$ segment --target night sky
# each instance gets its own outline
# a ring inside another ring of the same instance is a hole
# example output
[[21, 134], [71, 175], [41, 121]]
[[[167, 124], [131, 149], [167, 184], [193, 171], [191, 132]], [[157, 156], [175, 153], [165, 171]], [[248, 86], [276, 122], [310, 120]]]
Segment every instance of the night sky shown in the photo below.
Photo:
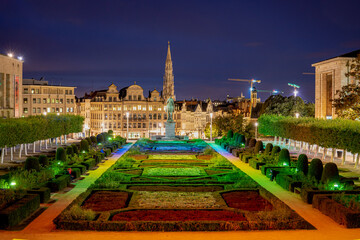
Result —
[[[226, 81], [229, 78], [255, 78], [263, 81], [257, 88], [264, 90], [282, 89], [289, 96], [291, 88], [287, 86], [288, 82], [300, 85], [299, 95], [308, 101], [314, 101], [314, 75], [302, 75], [303, 72], [315, 72], [310, 64], [360, 48], [359, 0], [289, 1], [258, 1], [254, 0], [242, 1], [133, 1], [74, 1], [34, 1], [0, 0], [0, 52], [4, 54], [11, 51], [24, 57], [24, 78], [39, 78], [43, 76], [52, 84], [77, 86], [77, 97], [93, 90], [105, 89], [113, 82], [120, 88], [130, 85], [135, 81], [144, 88], [145, 97], [154, 87], [161, 91], [165, 64], [167, 42], [170, 40], [175, 79], [175, 93], [178, 99], [199, 98], [225, 99], [226, 95], [236, 96], [242, 93], [249, 97], [249, 84]], [[262, 93], [261, 97], [264, 101], [270, 93]]]

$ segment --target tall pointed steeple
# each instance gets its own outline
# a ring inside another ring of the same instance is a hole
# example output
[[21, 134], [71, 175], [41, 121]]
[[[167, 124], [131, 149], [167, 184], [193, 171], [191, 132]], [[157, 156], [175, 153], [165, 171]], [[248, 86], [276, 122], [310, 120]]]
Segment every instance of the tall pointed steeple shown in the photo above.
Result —
[[173, 66], [171, 58], [170, 43], [169, 41], [168, 43], [168, 47], [166, 60], [165, 65], [165, 73], [163, 77], [163, 97], [166, 102], [171, 96], [175, 101], [174, 88], [174, 83]]

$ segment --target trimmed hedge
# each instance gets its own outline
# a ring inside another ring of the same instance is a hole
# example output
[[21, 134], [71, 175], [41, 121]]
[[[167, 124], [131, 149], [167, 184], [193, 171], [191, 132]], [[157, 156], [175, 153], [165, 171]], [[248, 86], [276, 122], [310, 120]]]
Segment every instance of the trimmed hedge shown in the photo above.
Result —
[[308, 177], [310, 178], [314, 178], [318, 181], [320, 181], [322, 176], [323, 168], [322, 161], [320, 159], [314, 158], [311, 162], [309, 168]]
[[61, 147], [59, 147], [58, 149], [57, 147], [55, 159], [56, 160], [64, 162], [66, 161], [66, 156], [65, 149]]
[[0, 228], [4, 229], [3, 228], [15, 226], [28, 217], [37, 210], [40, 206], [40, 196], [37, 194], [30, 194], [26, 195], [22, 198], [9, 206], [1, 210], [0, 211]]
[[52, 192], [56, 192], [61, 190], [68, 186], [70, 183], [71, 179], [70, 175], [66, 174], [58, 177], [57, 178], [52, 180], [47, 183], [47, 187], [49, 187], [51, 191]]
[[47, 114], [46, 116], [42, 115], [22, 118], [14, 118], [0, 119], [0, 136], [7, 136], [0, 138], [0, 148], [3, 148], [5, 146], [11, 147], [19, 144], [30, 143], [40, 140], [59, 137], [59, 136], [66, 135], [73, 133], [82, 132], [84, 118], [78, 115], [63, 115]]
[[93, 168], [94, 166], [95, 168], [96, 163], [95, 159], [91, 158], [83, 162], [80, 163], [85, 166], [86, 166], [86, 169], [89, 170]]
[[360, 139], [360, 122], [356, 121], [337, 118], [333, 120], [318, 119], [312, 118], [300, 118], [271, 115], [261, 115], [258, 120], [259, 125], [258, 129], [259, 133], [266, 135], [275, 136], [292, 139], [299, 141], [302, 141], [328, 148], [344, 149], [353, 153], [360, 153], [360, 141], [354, 141], [354, 139]]
[[47, 156], [45, 155], [40, 155], [38, 159], [39, 159], [39, 162], [41, 166], [45, 167], [49, 165], [49, 160]]
[[40, 203], [45, 203], [49, 201], [51, 196], [51, 192], [49, 188], [47, 187], [42, 187], [40, 188], [35, 188], [27, 191], [28, 194], [38, 194], [40, 197]]
[[39, 161], [37, 157], [28, 157], [25, 162], [24, 168], [29, 171], [34, 170], [38, 172], [39, 170], [40, 172], [40, 166]]

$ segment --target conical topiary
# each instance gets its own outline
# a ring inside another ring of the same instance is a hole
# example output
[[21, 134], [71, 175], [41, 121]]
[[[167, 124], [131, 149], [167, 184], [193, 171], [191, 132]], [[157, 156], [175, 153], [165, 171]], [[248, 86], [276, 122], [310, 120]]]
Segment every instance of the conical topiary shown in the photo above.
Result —
[[45, 155], [40, 155], [38, 159], [39, 160], [39, 164], [44, 167], [48, 166], [49, 165], [49, 161], [47, 156]]
[[86, 139], [82, 139], [84, 140], [81, 140], [80, 145], [80, 151], [81, 153], [85, 151], [86, 152], [90, 151], [89, 150], [89, 144], [87, 140]]
[[270, 143], [268, 143], [265, 148], [264, 154], [266, 155], [270, 155], [272, 151], [273, 147], [274, 146]]
[[274, 146], [271, 152], [271, 157], [275, 157], [281, 150], [282, 149], [278, 146]]
[[323, 170], [321, 180], [322, 183], [327, 183], [333, 181], [335, 181], [339, 179], [339, 174], [337, 166], [335, 163], [333, 163], [329, 162], [331, 163], [326, 163]]
[[98, 134], [96, 137], [97, 141], [97, 143], [103, 143], [104, 141], [103, 135], [102, 134]]
[[73, 149], [73, 153], [76, 154], [78, 154], [79, 153], [77, 145], [73, 144], [71, 145]]
[[94, 136], [92, 136], [90, 137], [92, 144], [96, 144], [97, 142], [96, 137]]
[[308, 174], [308, 176], [310, 179], [313, 178], [319, 181], [321, 180], [321, 178], [323, 170], [323, 165], [321, 160], [317, 158], [314, 158], [310, 163]]
[[245, 139], [244, 135], [240, 134], [238, 140], [238, 144], [245, 144]]
[[233, 131], [231, 130], [229, 130], [227, 134], [227, 138], [230, 139], [234, 138], [233, 137]]
[[66, 160], [66, 154], [64, 148], [60, 147], [58, 148], [57, 149], [55, 159], [59, 161], [65, 162]]
[[308, 171], [308, 158], [306, 154], [301, 154], [298, 156], [297, 165], [297, 171], [300, 172], [301, 172], [305, 175], [307, 175]]
[[263, 142], [261, 141], [257, 141], [255, 145], [254, 152], [255, 154], [259, 154], [258, 153], [263, 151], [264, 150], [263, 146]]
[[39, 161], [37, 157], [28, 157], [25, 162], [24, 168], [29, 171], [32, 170], [40, 171], [40, 166]]
[[67, 146], [66, 149], [66, 154], [71, 156], [75, 155], [74, 154], [72, 146]]
[[251, 140], [250, 138], [249, 147], [250, 148], [255, 147], [257, 141], [255, 140], [257, 139], [252, 138]]
[[278, 163], [281, 166], [290, 166], [290, 154], [288, 150], [289, 149], [282, 149], [279, 154]]

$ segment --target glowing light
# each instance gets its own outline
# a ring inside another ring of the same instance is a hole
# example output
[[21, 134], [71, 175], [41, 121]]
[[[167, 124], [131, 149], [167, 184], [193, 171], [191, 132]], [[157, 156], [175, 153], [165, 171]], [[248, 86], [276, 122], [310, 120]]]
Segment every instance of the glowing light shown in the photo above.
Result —
[[255, 126], [257, 127], [258, 126], [258, 122], [255, 122]]
[[61, 165], [61, 162], [60, 161], [56, 164]]
[[253, 91], [253, 88], [248, 89], [251, 91]]
[[287, 166], [287, 163], [285, 162], [284, 161], [283, 166]]
[[298, 91], [296, 90], [294, 90], [294, 96], [296, 97], [298, 93]]
[[129, 112], [126, 112], [126, 117], [129, 118]]
[[334, 184], [335, 189], [336, 188], [340, 186], [338, 184]]
[[213, 117], [213, 113], [210, 113], [210, 117], [212, 118]]
[[57, 113], [58, 117], [60, 114], [61, 113]]
[[300, 113], [299, 115], [299, 113], [295, 113], [295, 117], [298, 118], [299, 118]]
[[18, 56], [18, 60], [23, 61], [23, 57], [22, 56]]
[[42, 114], [46, 116], [47, 114], [47, 112], [42, 112], [44, 113]]
[[85, 150], [83, 150], [82, 153], [85, 153]]
[[9, 53], [7, 54], [9, 58], [10, 56], [12, 58], [13, 57], [13, 53]]
[[16, 181], [15, 183], [14, 181], [10, 183], [11, 186], [15, 186], [16, 185]]
[[110, 138], [109, 136], [108, 140], [112, 140], [111, 136]]

